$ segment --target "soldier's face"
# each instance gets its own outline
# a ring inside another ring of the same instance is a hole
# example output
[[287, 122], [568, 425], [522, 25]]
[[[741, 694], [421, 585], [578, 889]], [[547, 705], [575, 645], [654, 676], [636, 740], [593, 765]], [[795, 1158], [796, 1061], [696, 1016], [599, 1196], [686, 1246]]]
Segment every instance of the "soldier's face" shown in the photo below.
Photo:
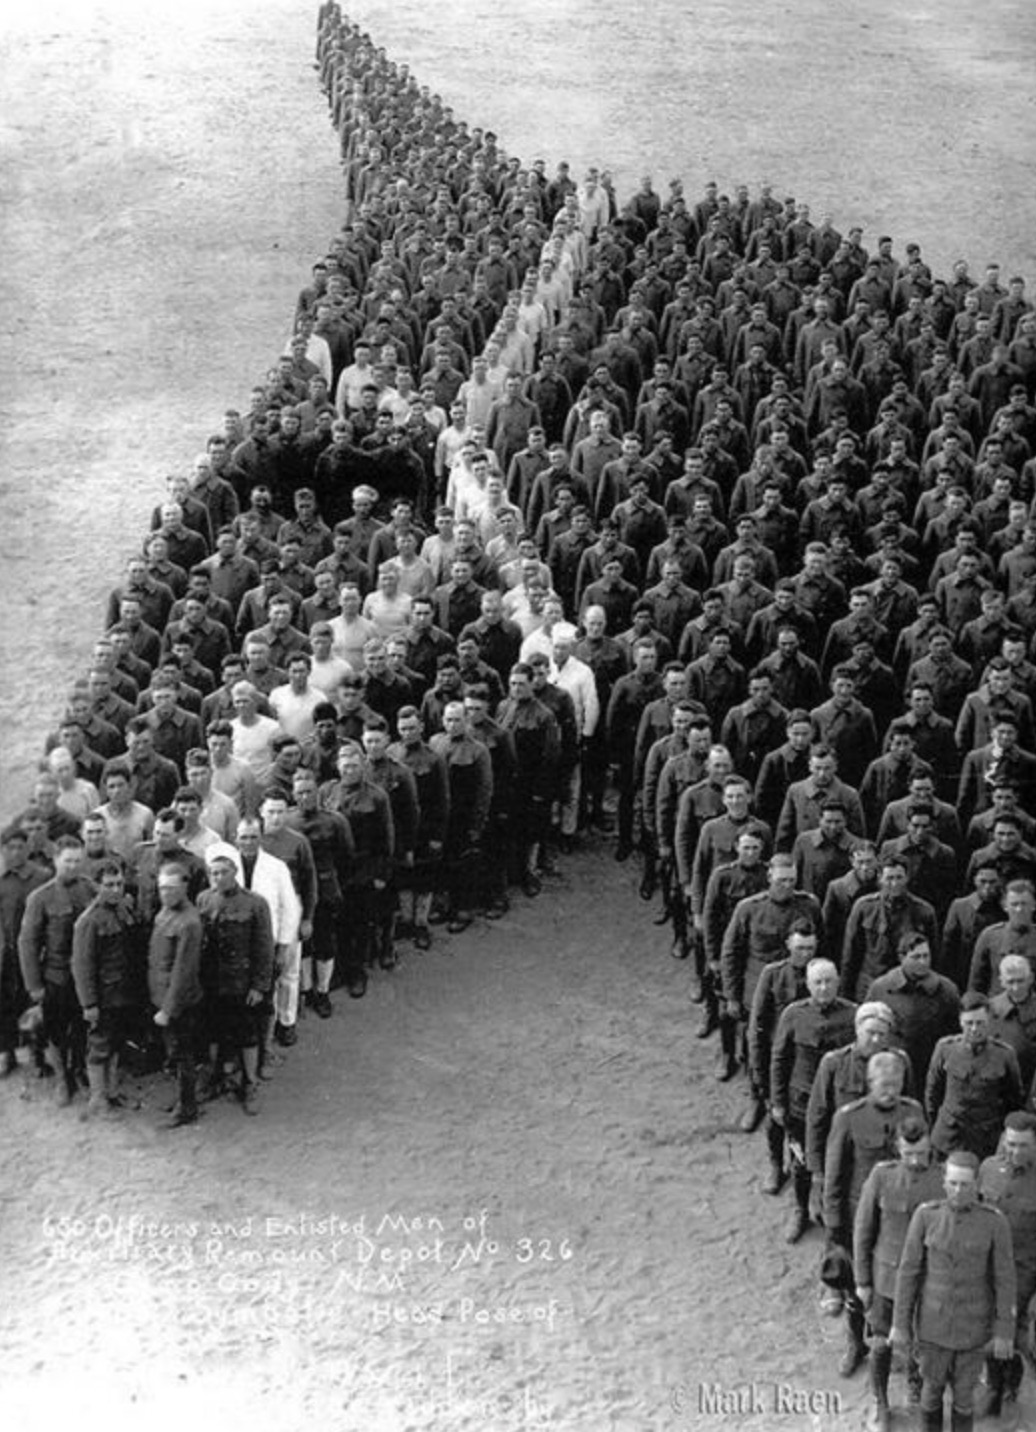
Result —
[[953, 1163], [947, 1163], [944, 1175], [944, 1188], [948, 1204], [954, 1209], [963, 1209], [973, 1205], [977, 1197], [977, 1182], [975, 1170]]
[[1003, 1136], [1003, 1151], [1006, 1160], [1013, 1169], [1029, 1169], [1036, 1161], [1036, 1134], [1030, 1131], [1007, 1129]]
[[972, 1049], [980, 1049], [986, 1044], [988, 1037], [988, 1015], [985, 1009], [976, 1009], [962, 1012], [960, 1019], [963, 1042]]
[[902, 1139], [898, 1141], [900, 1160], [904, 1167], [913, 1173], [920, 1173], [929, 1167], [931, 1160], [931, 1146], [929, 1137], [925, 1136], [915, 1142], [909, 1143]]

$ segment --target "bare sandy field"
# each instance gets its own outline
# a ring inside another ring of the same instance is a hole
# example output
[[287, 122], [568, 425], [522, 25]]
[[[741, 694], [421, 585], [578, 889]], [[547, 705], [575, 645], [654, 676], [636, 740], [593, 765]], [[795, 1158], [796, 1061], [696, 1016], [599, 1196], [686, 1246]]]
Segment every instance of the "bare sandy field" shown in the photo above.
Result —
[[[685, 976], [635, 898], [635, 874], [600, 847], [572, 860], [568, 877], [501, 923], [442, 940], [305, 1035], [264, 1095], [259, 1120], [221, 1104], [179, 1137], [154, 1131], [167, 1090], [151, 1084], [118, 1126], [93, 1133], [17, 1079], [0, 1088], [0, 1384], [5, 1427], [164, 1428], [344, 1432], [659, 1432], [860, 1428], [866, 1402], [864, 1376], [838, 1381], [836, 1329], [816, 1311], [817, 1234], [792, 1251], [779, 1238], [787, 1202], [761, 1196], [762, 1147], [734, 1131], [742, 1092], [712, 1082], [712, 1053], [693, 1039]], [[325, 107], [311, 68], [314, 5], [278, 0], [156, 6], [60, 3], [6, 6], [0, 36], [2, 212], [0, 282], [0, 665], [1, 813], [18, 808], [39, 743], [85, 653], [121, 557], [136, 544], [164, 473], [184, 463], [277, 352], [305, 269], [340, 223], [340, 182]], [[657, 180], [773, 182], [848, 221], [920, 242], [934, 265], [993, 257], [1035, 280], [1036, 12], [1021, 0], [832, 7], [808, 0], [782, 5], [475, 2], [435, 8], [400, 0], [353, 10], [397, 57], [521, 156], [610, 164], [622, 194], [646, 167]], [[717, 1397], [748, 1386], [741, 1408]], [[1030, 1385], [1022, 1425], [1036, 1428]]]

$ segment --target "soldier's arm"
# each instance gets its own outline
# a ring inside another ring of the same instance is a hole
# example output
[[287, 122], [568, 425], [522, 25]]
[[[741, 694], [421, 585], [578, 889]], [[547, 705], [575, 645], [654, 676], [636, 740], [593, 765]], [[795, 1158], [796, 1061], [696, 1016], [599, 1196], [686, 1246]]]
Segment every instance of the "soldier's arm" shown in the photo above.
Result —
[[720, 956], [722, 990], [724, 999], [731, 1004], [740, 1005], [743, 997], [745, 972], [743, 954], [747, 935], [744, 928], [745, 918], [740, 909], [735, 909], [734, 915], [723, 937]]
[[257, 992], [264, 996], [272, 984], [274, 963], [274, 934], [269, 905], [264, 899], [258, 898], [254, 903], [250, 957], [250, 992]]
[[786, 1008], [781, 1014], [774, 1037], [770, 1060], [769, 1081], [771, 1110], [776, 1109], [786, 1113], [788, 1108], [790, 1074], [794, 1058], [794, 1042], [792, 1021]]
[[19, 934], [18, 953], [24, 983], [31, 998], [36, 1002], [43, 997], [44, 988], [40, 958], [45, 938], [46, 914], [44, 904], [37, 898], [39, 891], [33, 891], [28, 898]]
[[926, 1116], [930, 1125], [934, 1125], [945, 1098], [946, 1088], [945, 1055], [944, 1045], [940, 1041], [935, 1050], [929, 1067], [924, 1094], [924, 1103]]
[[879, 1171], [880, 1166], [871, 1171], [864, 1184], [857, 1209], [853, 1232], [853, 1255], [854, 1273], [857, 1289], [873, 1289], [874, 1280], [873, 1257], [881, 1226], [881, 1210], [879, 1193], [882, 1176]]
[[747, 1033], [749, 1070], [756, 1079], [758, 1086], [765, 1091], [769, 1082], [771, 1051], [771, 1035], [774, 1025], [775, 1003], [769, 966], [762, 971], [754, 993], [749, 1016]]
[[831, 1084], [833, 1067], [826, 1054], [821, 1061], [811, 1089], [807, 1107], [806, 1122], [806, 1161], [808, 1170], [816, 1176], [823, 1176], [826, 1144], [832, 1115], [831, 1106]]
[[844, 1246], [850, 1242], [851, 1230], [848, 1226], [848, 1195], [853, 1149], [845, 1110], [838, 1110], [835, 1114], [824, 1157], [823, 1207], [825, 1228], [829, 1239]]
[[1013, 1348], [1017, 1309], [1017, 1277], [1010, 1226], [1002, 1213], [995, 1211], [995, 1229], [991, 1254], [991, 1267], [995, 1303], [993, 1337]]
[[927, 1218], [927, 1209], [922, 1205], [913, 1213], [901, 1254], [896, 1282], [891, 1340], [905, 1346], [912, 1342], [913, 1334], [914, 1316], [924, 1268], [924, 1240]]
[[169, 1019], [176, 1019], [184, 1010], [184, 991], [197, 981], [201, 955], [202, 931], [200, 921], [193, 920], [182, 923], [178, 937], [169, 983], [162, 1009]]
[[97, 964], [93, 922], [80, 915], [73, 928], [71, 960], [71, 968], [77, 997], [83, 1010], [96, 1009], [98, 997]]

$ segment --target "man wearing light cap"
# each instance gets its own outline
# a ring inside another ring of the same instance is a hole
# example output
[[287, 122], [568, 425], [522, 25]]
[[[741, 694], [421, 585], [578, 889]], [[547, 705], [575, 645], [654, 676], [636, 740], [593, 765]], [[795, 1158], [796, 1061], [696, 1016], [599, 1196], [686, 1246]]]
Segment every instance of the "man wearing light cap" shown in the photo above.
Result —
[[997, 1209], [979, 1201], [979, 1161], [974, 1154], [958, 1149], [949, 1155], [944, 1170], [945, 1199], [921, 1204], [913, 1214], [903, 1248], [896, 1282], [891, 1344], [909, 1350], [916, 1333], [922, 1378], [921, 1411], [923, 1432], [940, 1432], [944, 1425], [944, 1395], [947, 1384], [952, 1388], [952, 1432], [971, 1432], [974, 1416], [974, 1393], [989, 1343], [993, 1357], [1004, 1360], [1011, 1356], [1015, 1326], [1017, 1285], [1009, 1223]]

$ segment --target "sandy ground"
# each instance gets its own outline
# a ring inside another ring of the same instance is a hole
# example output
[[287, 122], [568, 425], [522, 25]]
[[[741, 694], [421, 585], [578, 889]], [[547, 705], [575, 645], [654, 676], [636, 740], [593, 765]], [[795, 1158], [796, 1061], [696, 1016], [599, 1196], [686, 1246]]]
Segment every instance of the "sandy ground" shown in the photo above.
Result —
[[[816, 1311], [817, 1236], [791, 1251], [779, 1239], [787, 1202], [760, 1196], [761, 1144], [734, 1132], [742, 1092], [712, 1082], [712, 1052], [693, 1040], [685, 976], [635, 899], [635, 874], [597, 847], [572, 861], [568, 878], [503, 922], [443, 940], [306, 1034], [264, 1095], [260, 1120], [221, 1104], [182, 1136], [155, 1132], [169, 1090], [155, 1083], [136, 1091], [142, 1107], [99, 1134], [49, 1107], [37, 1082], [0, 1088], [0, 1384], [5, 1427], [52, 1429], [58, 1415], [84, 1429], [197, 1426], [287, 1432], [320, 1424], [337, 1432], [456, 1432], [860, 1428], [866, 1402], [863, 1376], [839, 1382], [837, 1330]], [[276, 352], [305, 269], [340, 222], [339, 180], [325, 110], [310, 67], [314, 5], [222, 0], [205, 6], [9, 5], [2, 20], [2, 165], [0, 563], [4, 815], [18, 807], [39, 741], [86, 649], [119, 558], [135, 543], [164, 472], [184, 463]], [[434, 8], [400, 0], [354, 10], [397, 57], [522, 156], [609, 163], [623, 192], [643, 168], [688, 182], [771, 179], [837, 217], [918, 241], [940, 268], [961, 252], [1036, 276], [1031, 165], [1036, 152], [1035, 13], [1020, 0], [838, 9], [809, 0], [764, 9], [724, 4], [473, 3]], [[1022, 1422], [1036, 1428], [1031, 1393]]]

